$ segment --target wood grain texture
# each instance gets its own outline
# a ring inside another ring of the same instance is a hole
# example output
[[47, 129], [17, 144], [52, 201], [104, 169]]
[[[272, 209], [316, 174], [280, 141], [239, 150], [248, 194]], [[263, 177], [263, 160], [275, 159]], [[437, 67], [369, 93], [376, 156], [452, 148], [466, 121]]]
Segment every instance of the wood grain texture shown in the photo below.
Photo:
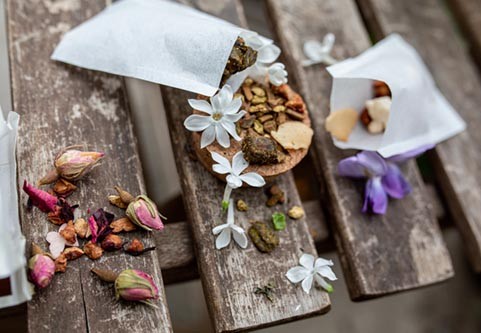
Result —
[[337, 246], [352, 300], [362, 300], [424, 286], [445, 280], [453, 275], [452, 264], [439, 228], [431, 211], [431, 204], [425, 200], [424, 187], [415, 163], [411, 162], [402, 168], [413, 188], [412, 193], [402, 200], [391, 200], [386, 216], [365, 215], [361, 213], [364, 183], [337, 176], [337, 164], [342, 158], [353, 155], [355, 151], [344, 151], [334, 147], [329, 136], [324, 129], [324, 120], [329, 112], [328, 103], [332, 81], [322, 65], [304, 68], [300, 65], [303, 58], [302, 45], [305, 40], [312, 39], [321, 40], [326, 33], [332, 32], [337, 36], [333, 52], [334, 58], [341, 59], [356, 55], [369, 47], [370, 43], [354, 3], [349, 0], [306, 1], [272, 0], [267, 2], [273, 24], [288, 61], [291, 76], [298, 84], [298, 89], [306, 98], [308, 106], [312, 113], [315, 140], [312, 149], [317, 166], [319, 175], [326, 181], [327, 195], [325, 200], [329, 200]]
[[[105, 151], [107, 156], [102, 166], [96, 168], [88, 178], [79, 183], [79, 190], [69, 198], [70, 202], [80, 204], [80, 210], [83, 216], [88, 216], [88, 211], [103, 207], [119, 216], [123, 212], [108, 205], [107, 194], [112, 193], [111, 187], [119, 183], [133, 193], [144, 192], [144, 186], [135, 138], [121, 78], [71, 67], [50, 60], [50, 55], [62, 34], [101, 10], [105, 6], [105, 2], [95, 0], [83, 1], [22, 1], [12, 0], [7, 2], [9, 42], [13, 102], [14, 108], [21, 116], [21, 120], [17, 150], [19, 188], [25, 179], [34, 183], [51, 167], [54, 156], [58, 149], [68, 145], [82, 143], [93, 149]], [[49, 287], [37, 293], [28, 305], [28, 329], [32, 332], [172, 332], [156, 251], [140, 257], [133, 257], [118, 253], [107, 254], [95, 262], [84, 257], [69, 263], [66, 273], [57, 275]], [[109, 268], [118, 271], [129, 268], [141, 269], [153, 275], [160, 289], [160, 299], [157, 309], [140, 304], [131, 304], [115, 301], [113, 286], [102, 282], [89, 271], [93, 267]], [[35, 242], [45, 249], [47, 245], [45, 239], [47, 232], [58, 228], [47, 221], [46, 216], [37, 209], [27, 212], [25, 194], [20, 190], [20, 214], [23, 232], [29, 243]], [[134, 232], [125, 237], [140, 237], [149, 245], [153, 245], [153, 238], [147, 232]]]
[[467, 131], [438, 145], [430, 156], [451, 212], [464, 238], [471, 263], [475, 271], [481, 272], [481, 215], [478, 210], [481, 205], [481, 130], [481, 114], [478, 109], [481, 104], [481, 84], [477, 70], [457, 35], [452, 20], [439, 0], [413, 1], [392, 1], [360, 0], [359, 2], [373, 35], [378, 39], [393, 32], [398, 32], [418, 50], [432, 74], [440, 90], [467, 123]]

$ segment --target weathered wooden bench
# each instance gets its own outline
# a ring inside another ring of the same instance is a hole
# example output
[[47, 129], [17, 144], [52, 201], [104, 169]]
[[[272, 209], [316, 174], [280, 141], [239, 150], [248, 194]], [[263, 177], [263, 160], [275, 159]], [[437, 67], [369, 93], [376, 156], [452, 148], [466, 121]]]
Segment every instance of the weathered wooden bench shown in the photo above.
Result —
[[[330, 240], [334, 239], [351, 299], [358, 301], [426, 286], [452, 277], [454, 272], [436, 217], [433, 200], [414, 160], [403, 168], [414, 190], [406, 199], [390, 202], [388, 213], [381, 218], [361, 214], [362, 185], [337, 176], [336, 165], [340, 159], [353, 153], [336, 149], [325, 131], [323, 122], [328, 112], [330, 79], [323, 66], [301, 67], [303, 40], [320, 39], [329, 31], [337, 35], [333, 56], [340, 59], [356, 55], [372, 45], [369, 34], [378, 39], [392, 32], [398, 32], [417, 48], [427, 64], [440, 88], [468, 124], [467, 132], [437, 146], [429, 155], [430, 164], [435, 170], [435, 186], [439, 188], [449, 216], [454, 219], [464, 237], [469, 257], [475, 272], [481, 272], [481, 185], [479, 181], [481, 161], [480, 133], [481, 115], [477, 109], [481, 102], [481, 85], [477, 69], [455, 32], [454, 23], [438, 1], [324, 0], [266, 0], [258, 3], [266, 6], [274, 37], [282, 49], [291, 84], [304, 96], [312, 116], [315, 136], [310, 158], [318, 179], [320, 198], [302, 203], [291, 171], [275, 180], [289, 195], [289, 205], [303, 205], [307, 217], [290, 225], [284, 236], [281, 250], [270, 256], [262, 255], [250, 246], [246, 251], [216, 251], [213, 246], [212, 227], [219, 220], [218, 203], [223, 184], [210, 175], [192, 156], [189, 146], [190, 135], [181, 124], [191, 110], [185, 101], [193, 95], [166, 87], [161, 88], [185, 204], [187, 222], [168, 223], [163, 233], [153, 234], [146, 242], [157, 244], [157, 250], [139, 259], [122, 256], [107, 256], [95, 265], [113, 268], [136, 267], [155, 274], [167, 284], [200, 277], [214, 327], [217, 332], [243, 331], [282, 323], [324, 313], [329, 310], [330, 302], [325, 292], [308, 296], [282, 279], [287, 268], [296, 261], [301, 249], [314, 255], [317, 249], [331, 249]], [[59, 147], [80, 142], [107, 152], [109, 157], [81, 187], [75, 198], [86, 207], [95, 208], [104, 204], [111, 187], [120, 183], [134, 193], [145, 191], [138, 149], [122, 78], [63, 65], [49, 60], [50, 54], [63, 33], [100, 11], [106, 5], [101, 1], [30, 1], [7, 0], [7, 18], [13, 108], [22, 116], [17, 155], [19, 180], [36, 179], [49, 168], [52, 155]], [[88, 270], [94, 265], [90, 260], [78, 260], [46, 290], [39, 293], [25, 306], [29, 332], [59, 331], [98, 332], [114, 331], [172, 331], [165, 298], [162, 294], [158, 310], [114, 302], [110, 288], [93, 278]], [[190, 0], [188, 4], [242, 26], [248, 26], [240, 0]], [[481, 54], [479, 21], [474, 16], [475, 1], [449, 0], [463, 18], [463, 28], [476, 55]], [[27, 212], [23, 203], [20, 212], [23, 231], [29, 241], [41, 242], [49, 227], [39, 212]], [[265, 220], [271, 214], [264, 205], [266, 198], [262, 190], [243, 189], [238, 192], [247, 199], [252, 211], [248, 218]], [[253, 293], [254, 288], [273, 281], [280, 287], [275, 302], [271, 303]]]

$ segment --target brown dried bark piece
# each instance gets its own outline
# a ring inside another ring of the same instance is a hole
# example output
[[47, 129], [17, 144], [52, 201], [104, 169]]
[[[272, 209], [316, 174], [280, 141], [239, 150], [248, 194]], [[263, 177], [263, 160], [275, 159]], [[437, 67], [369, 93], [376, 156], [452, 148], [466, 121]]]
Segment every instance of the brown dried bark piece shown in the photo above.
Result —
[[240, 37], [238, 37], [232, 49], [224, 70], [221, 82], [221, 87], [227, 81], [229, 77], [253, 65], [257, 58], [257, 51], [246, 45], [244, 40]]
[[125, 217], [113, 221], [110, 225], [110, 226], [113, 230], [112, 231], [113, 233], [128, 232], [136, 230], [137, 228], [130, 220], [129, 218]]
[[273, 115], [271, 114], [265, 114], [267, 115], [263, 115], [258, 118], [257, 119], [262, 123], [264, 123], [269, 120], [273, 119]]
[[76, 239], [76, 233], [73, 221], [69, 221], [67, 225], [64, 229], [60, 231], [60, 234], [67, 242], [72, 244], [75, 243]]
[[68, 260], [74, 260], [80, 258], [84, 253], [85, 252], [81, 249], [77, 247], [69, 247], [65, 249], [62, 254]]
[[288, 107], [285, 111], [286, 114], [290, 117], [295, 120], [301, 121], [305, 118], [305, 114], [301, 113], [289, 108]]
[[96, 260], [100, 258], [103, 254], [103, 249], [98, 245], [90, 241], [84, 245], [83, 250], [86, 256], [93, 260]]

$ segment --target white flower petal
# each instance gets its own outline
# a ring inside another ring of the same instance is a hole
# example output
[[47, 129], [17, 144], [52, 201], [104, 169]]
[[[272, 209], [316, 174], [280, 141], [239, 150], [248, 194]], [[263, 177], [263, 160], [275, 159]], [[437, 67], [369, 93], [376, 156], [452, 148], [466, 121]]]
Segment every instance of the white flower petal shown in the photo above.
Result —
[[328, 33], [324, 36], [322, 44], [321, 49], [324, 54], [330, 54], [331, 51], [335, 42], [335, 35], [332, 33]]
[[184, 123], [184, 127], [190, 131], [192, 131], [197, 132], [202, 131], [209, 127], [213, 122], [212, 118], [209, 116], [195, 115], [191, 115], [185, 119]]
[[290, 280], [289, 281], [293, 283], [297, 283], [305, 279], [310, 273], [310, 271], [305, 268], [301, 266], [296, 266], [292, 268], [286, 273], [286, 277]]
[[222, 118], [222, 120], [228, 121], [234, 123], [235, 123], [241, 119], [247, 112], [243, 110], [237, 113], [233, 114], [225, 114]]
[[226, 168], [231, 169], [230, 163], [228, 159], [220, 154], [215, 152], [211, 152], [211, 156], [213, 160]]
[[245, 159], [242, 151], [238, 151], [233, 157], [232, 162], [232, 166], [233, 174], [238, 175], [240, 175], [249, 165], [249, 164]]
[[304, 291], [305, 291], [308, 295], [312, 286], [313, 278], [313, 277], [314, 276], [310, 275], [302, 281], [302, 287]]
[[231, 174], [226, 177], [226, 180], [229, 186], [233, 189], [234, 189], [238, 188], [242, 186], [242, 181], [238, 176]]
[[188, 102], [191, 107], [195, 110], [201, 111], [211, 115], [213, 112], [212, 106], [205, 100], [192, 99], [188, 99]]
[[221, 231], [230, 226], [227, 224], [222, 224], [217, 226], [212, 229], [212, 233], [215, 235], [219, 234]]
[[231, 226], [233, 237], [235, 241], [240, 247], [244, 249], [247, 247], [248, 243], [247, 237], [245, 232], [241, 227], [234, 225]]
[[281, 52], [280, 48], [273, 44], [269, 44], [262, 47], [258, 50], [257, 59], [257, 61], [261, 63], [268, 64], [273, 63], [279, 56]]
[[261, 187], [265, 185], [266, 183], [263, 177], [258, 174], [254, 172], [250, 172], [248, 173], [247, 173], [240, 175], [241, 180], [246, 183], [250, 186], [255, 187]]
[[241, 141], [241, 137], [237, 134], [237, 132], [235, 124], [224, 119], [223, 118], [220, 122], [221, 126], [237, 141]]
[[233, 99], [233, 93], [232, 88], [228, 85], [224, 85], [220, 91], [219, 94], [219, 98], [222, 109], [224, 109], [230, 105]]
[[299, 263], [302, 265], [300, 266], [302, 266], [306, 268], [306, 269], [313, 270], [314, 266], [314, 258], [312, 255], [305, 253], [300, 257]]
[[230, 141], [229, 136], [227, 132], [222, 125], [218, 124], [215, 127], [215, 133], [217, 142], [223, 147], [225, 148], [229, 148], [230, 146]]
[[229, 244], [231, 240], [231, 229], [229, 228], [225, 228], [216, 239], [216, 247], [217, 249], [221, 249], [229, 245]]
[[320, 266], [322, 267], [317, 267], [315, 270], [318, 274], [329, 279], [329, 280], [333, 281], [337, 280], [337, 278], [335, 274], [329, 266]]
[[59, 237], [63, 239], [58, 232], [52, 231], [47, 233], [46, 238], [47, 242], [50, 243], [55, 242]]
[[322, 49], [322, 45], [319, 41], [315, 40], [309, 40], [304, 43], [303, 48], [304, 53], [306, 57], [314, 61], [319, 61], [322, 59], [323, 53]]
[[59, 232], [63, 230], [67, 227], [67, 223], [65, 223], [61, 225], [58, 230], [58, 233], [61, 233]]
[[232, 171], [231, 169], [219, 164], [214, 164], [212, 167], [213, 171], [219, 174], [226, 174], [231, 172]]
[[59, 239], [56, 240], [50, 243], [49, 248], [49, 250], [53, 258], [56, 259], [63, 251], [65, 247], [65, 240], [60, 235], [61, 240]]
[[204, 148], [209, 145], [213, 143], [215, 139], [216, 134], [215, 133], [215, 126], [213, 125], [208, 127], [207, 127], [202, 134], [201, 139], [201, 148]]
[[317, 258], [314, 265], [317, 269], [317, 267], [326, 266], [333, 266], [334, 264], [332, 260], [328, 260], [323, 258]]
[[222, 113], [225, 115], [228, 114], [234, 114], [239, 110], [242, 105], [242, 101], [241, 98], [236, 98], [230, 102], [224, 108]]
[[248, 31], [243, 31], [240, 35], [240, 37], [244, 39], [246, 45], [256, 50], [260, 49], [264, 44], [262, 40], [256, 32]]

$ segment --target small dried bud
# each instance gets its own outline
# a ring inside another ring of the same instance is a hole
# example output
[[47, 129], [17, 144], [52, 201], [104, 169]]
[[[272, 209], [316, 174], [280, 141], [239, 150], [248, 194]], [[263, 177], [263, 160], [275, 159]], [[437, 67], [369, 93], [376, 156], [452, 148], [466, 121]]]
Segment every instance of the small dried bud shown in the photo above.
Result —
[[120, 197], [121, 196], [115, 195], [109, 195], [108, 198], [109, 202], [113, 205], [122, 209], [128, 208], [127, 207], [128, 205], [123, 202]]
[[270, 196], [266, 203], [267, 207], [271, 207], [279, 203], [284, 203], [285, 201], [285, 195], [283, 191], [276, 185], [273, 185], [269, 190]]
[[131, 194], [118, 186], [114, 186], [115, 190], [118, 192], [120, 199], [123, 203], [127, 205], [136, 199], [131, 195]]
[[66, 271], [67, 263], [67, 259], [66, 257], [63, 253], [55, 259], [55, 273], [59, 273], [57, 272], [63, 273]]
[[158, 230], [162, 230], [164, 226], [160, 215], [154, 202], [144, 195], [140, 195], [134, 200], [136, 201], [131, 202], [127, 208], [126, 213], [130, 220], [135, 224], [146, 230], [151, 231], [153, 229]]
[[241, 211], [246, 211], [248, 210], [248, 206], [245, 201], [241, 200], [238, 200], [236, 204], [238, 210]]
[[61, 177], [71, 181], [75, 181], [80, 179], [92, 170], [103, 157], [105, 153], [84, 151], [78, 150], [82, 146], [71, 146], [65, 148], [58, 153], [55, 159], [54, 165], [58, 173]]
[[110, 224], [113, 233], [128, 232], [136, 230], [138, 228], [130, 221], [129, 217], [128, 219], [126, 216], [115, 221]]
[[107, 282], [111, 282], [111, 283], [115, 282], [115, 281], [119, 275], [119, 274], [116, 273], [110, 270], [99, 269], [97, 268], [93, 268], [92, 267], [91, 272], [97, 275], [102, 281]]
[[103, 249], [107, 251], [114, 251], [118, 250], [122, 247], [123, 243], [121, 238], [117, 235], [113, 234], [108, 234], [105, 238], [101, 243], [102, 250]]
[[159, 297], [159, 291], [152, 277], [146, 273], [138, 270], [128, 269], [121, 272], [115, 281], [115, 291], [117, 299], [121, 298], [130, 301], [141, 301], [143, 302], [156, 299]]
[[38, 181], [38, 186], [50, 184], [58, 180], [59, 176], [59, 175], [56, 169], [52, 169], [42, 178]]
[[149, 251], [155, 250], [155, 247], [144, 248], [144, 247], [143, 243], [139, 240], [140, 239], [134, 238], [129, 244], [125, 252], [131, 255], [136, 256], [137, 256]]
[[67, 247], [63, 252], [61, 256], [63, 256], [68, 260], [74, 260], [80, 258], [84, 253], [85, 252], [81, 249], [77, 247]]
[[300, 219], [303, 217], [304, 217], [305, 213], [302, 207], [298, 206], [293, 206], [288, 212], [288, 216], [295, 220]]
[[69, 221], [67, 225], [64, 229], [60, 231], [60, 234], [67, 242], [72, 244], [76, 242], [76, 234], [74, 225], [72, 221]]
[[84, 245], [83, 250], [86, 256], [93, 260], [97, 260], [98, 259], [103, 255], [103, 251], [101, 247], [98, 245], [90, 241]]
[[30, 281], [35, 284], [39, 288], [43, 288], [47, 287], [50, 283], [55, 273], [55, 264], [53, 260], [48, 255], [44, 254], [36, 254], [30, 258], [28, 262], [29, 276]]
[[61, 178], [62, 179], [57, 180], [54, 185], [53, 187], [53, 191], [58, 195], [62, 197], [66, 197], [73, 193], [77, 188], [77, 186], [66, 180]]
[[23, 185], [23, 189], [25, 193], [29, 196], [28, 202], [29, 206], [34, 206], [38, 207], [41, 211], [46, 213], [54, 211], [58, 201], [58, 198], [54, 196], [27, 183], [26, 179]]
[[75, 231], [78, 237], [83, 238], [87, 238], [89, 235], [90, 237], [90, 230], [87, 221], [84, 220], [86, 219], [80, 218], [76, 220], [74, 224]]

